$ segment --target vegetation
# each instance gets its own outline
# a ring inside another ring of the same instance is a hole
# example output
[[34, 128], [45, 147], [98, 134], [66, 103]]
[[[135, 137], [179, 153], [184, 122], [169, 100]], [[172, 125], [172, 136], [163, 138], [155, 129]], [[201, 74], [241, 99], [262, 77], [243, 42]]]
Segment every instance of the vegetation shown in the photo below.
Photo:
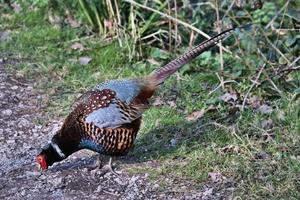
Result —
[[134, 173], [150, 171], [153, 177], [163, 177], [174, 176], [195, 181], [201, 185], [212, 179], [211, 173], [216, 173], [233, 182], [235, 188], [233, 196], [244, 198], [274, 198], [283, 199], [288, 198], [300, 199], [300, 119], [299, 100], [300, 92], [299, 54], [300, 50], [299, 23], [299, 3], [295, 1], [215, 1], [211, 0], [200, 2], [191, 0], [181, 1], [124, 1], [109, 0], [105, 1], [90, 0], [66, 1], [51, 0], [9, 1], [0, 1], [0, 55], [17, 77], [24, 77], [36, 81], [36, 87], [49, 94], [49, 98], [43, 100], [50, 117], [64, 117], [69, 111], [69, 107], [74, 99], [85, 90], [104, 80], [145, 75], [185, 51], [188, 46], [192, 46], [204, 40], [208, 35], [212, 35], [232, 24], [239, 25], [254, 22], [253, 29], [237, 33], [223, 43], [223, 49], [216, 48], [204, 53], [164, 84], [153, 101], [154, 107], [145, 113], [143, 127], [134, 150], [130, 153], [141, 160], [155, 160], [161, 164], [153, 168], [136, 168], [129, 170]]

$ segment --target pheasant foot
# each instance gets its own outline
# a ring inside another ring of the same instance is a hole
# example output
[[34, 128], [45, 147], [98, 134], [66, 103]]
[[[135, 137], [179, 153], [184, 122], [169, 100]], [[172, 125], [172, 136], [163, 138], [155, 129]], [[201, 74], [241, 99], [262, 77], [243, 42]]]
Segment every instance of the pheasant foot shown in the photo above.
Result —
[[103, 161], [101, 157], [101, 155], [99, 155], [99, 156], [94, 164], [88, 167], [88, 170], [91, 171], [92, 171], [99, 174], [100, 171], [100, 176], [103, 176], [109, 172], [110, 172], [115, 175], [118, 176], [120, 175], [114, 170], [114, 169], [112, 165], [113, 159], [114, 158], [110, 157], [107, 165], [103, 165]]

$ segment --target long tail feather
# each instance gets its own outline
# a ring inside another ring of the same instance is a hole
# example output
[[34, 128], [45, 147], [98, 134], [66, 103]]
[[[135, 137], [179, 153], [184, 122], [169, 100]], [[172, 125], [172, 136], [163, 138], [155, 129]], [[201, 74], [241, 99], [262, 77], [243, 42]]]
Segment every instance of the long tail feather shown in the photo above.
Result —
[[162, 67], [161, 67], [156, 70], [150, 75], [155, 81], [157, 85], [163, 83], [165, 79], [166, 79], [186, 64], [198, 56], [205, 51], [214, 46], [218, 43], [218, 41], [222, 40], [233, 33], [236, 28], [232, 28], [227, 30], [226, 30], [219, 34], [203, 42], [192, 49], [188, 51], [179, 57], [173, 60], [167, 64]]

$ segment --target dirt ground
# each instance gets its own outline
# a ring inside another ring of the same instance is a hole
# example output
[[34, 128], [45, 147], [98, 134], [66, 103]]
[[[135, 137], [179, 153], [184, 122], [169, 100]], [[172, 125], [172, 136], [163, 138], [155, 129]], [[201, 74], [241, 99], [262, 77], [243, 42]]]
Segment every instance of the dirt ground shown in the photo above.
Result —
[[[45, 94], [36, 90], [33, 83], [17, 79], [12, 75], [7, 74], [3, 63], [0, 63], [0, 164], [0, 199], [224, 199], [224, 194], [218, 188], [220, 183], [211, 183], [205, 184], [200, 187], [196, 184], [186, 180], [185, 181], [170, 177], [163, 177], [163, 187], [160, 180], [155, 180], [149, 181], [149, 173], [139, 174], [132, 174], [128, 173], [128, 169], [133, 167], [154, 166], [160, 164], [155, 161], [137, 162], [134, 157], [125, 157], [118, 159], [117, 166], [117, 171], [121, 174], [117, 176], [110, 173], [100, 177], [100, 171], [91, 171], [87, 170], [88, 164], [92, 164], [95, 160], [96, 154], [90, 151], [81, 151], [72, 155], [64, 161], [51, 167], [45, 172], [38, 171], [35, 162], [35, 157], [38, 152], [50, 139], [57, 129], [61, 126], [62, 120], [48, 120], [47, 115], [43, 110], [43, 100]], [[227, 192], [231, 190], [230, 184], [226, 190]], [[38, 124], [47, 124], [43, 126]]]

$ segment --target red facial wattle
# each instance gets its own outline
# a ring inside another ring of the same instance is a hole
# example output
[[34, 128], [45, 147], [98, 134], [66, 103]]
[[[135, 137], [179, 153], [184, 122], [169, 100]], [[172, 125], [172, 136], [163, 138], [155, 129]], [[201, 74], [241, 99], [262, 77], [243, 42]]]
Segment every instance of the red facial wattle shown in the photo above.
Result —
[[48, 167], [46, 160], [44, 155], [38, 155], [36, 158], [36, 160], [42, 170], [46, 170]]

